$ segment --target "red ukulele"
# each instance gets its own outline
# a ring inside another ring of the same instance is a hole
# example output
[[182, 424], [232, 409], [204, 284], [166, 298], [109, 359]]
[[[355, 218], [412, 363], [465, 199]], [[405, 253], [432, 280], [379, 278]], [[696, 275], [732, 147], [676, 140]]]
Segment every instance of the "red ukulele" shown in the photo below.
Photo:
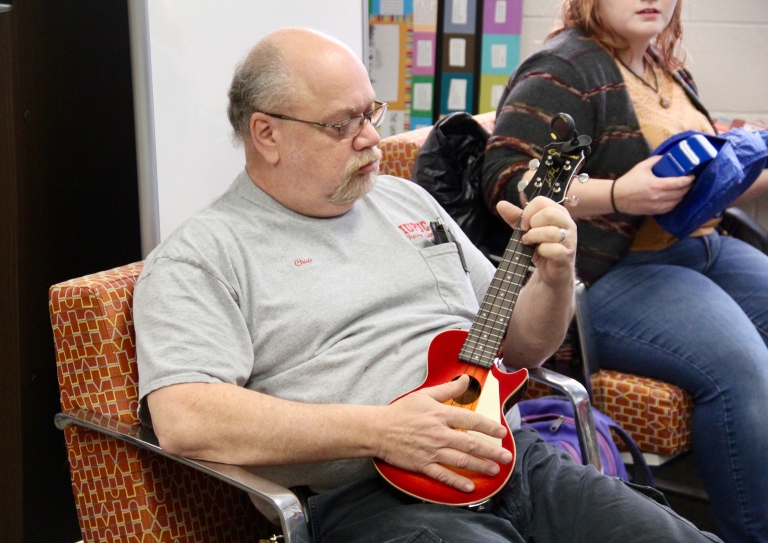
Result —
[[[405, 395], [454, 380], [465, 374], [470, 377], [470, 384], [462, 395], [444, 403], [478, 412], [507, 426], [507, 434], [502, 440], [475, 432], [471, 433], [500, 445], [512, 453], [513, 461], [506, 465], [502, 464], [496, 476], [445, 466], [474, 482], [475, 490], [470, 493], [460, 491], [422, 474], [397, 468], [379, 459], [373, 459], [377, 470], [394, 487], [407, 494], [425, 501], [458, 506], [475, 505], [488, 500], [504, 487], [512, 475], [515, 459], [515, 443], [503, 413], [521, 398], [527, 386], [528, 372], [525, 368], [510, 374], [501, 369], [500, 350], [517, 297], [525, 281], [535, 247], [520, 242], [523, 233], [518, 223], [470, 331], [452, 330], [441, 333], [432, 340], [428, 353], [428, 368], [426, 380], [417, 388]], [[588, 153], [591, 140], [588, 136], [577, 136], [571, 116], [560, 113], [550, 122], [554, 141], [543, 149], [543, 164], [534, 158], [529, 167], [536, 170], [532, 182], [520, 185], [528, 200], [540, 195], [562, 202], [572, 179]], [[587, 175], [577, 176], [581, 182], [586, 182]]]

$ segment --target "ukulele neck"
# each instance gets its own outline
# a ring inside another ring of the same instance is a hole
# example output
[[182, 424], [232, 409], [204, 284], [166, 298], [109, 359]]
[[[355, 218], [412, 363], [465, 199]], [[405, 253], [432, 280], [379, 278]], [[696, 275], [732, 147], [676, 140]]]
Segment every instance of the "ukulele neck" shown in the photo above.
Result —
[[473, 324], [459, 355], [459, 359], [467, 363], [490, 369], [498, 356], [518, 295], [525, 281], [535, 247], [523, 244], [521, 238], [524, 233], [519, 227], [518, 222]]

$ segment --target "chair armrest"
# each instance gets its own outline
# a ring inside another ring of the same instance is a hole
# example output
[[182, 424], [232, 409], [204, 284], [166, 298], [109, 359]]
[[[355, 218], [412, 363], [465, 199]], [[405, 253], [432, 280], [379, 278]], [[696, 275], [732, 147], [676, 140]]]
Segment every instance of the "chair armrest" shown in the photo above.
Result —
[[599, 361], [595, 345], [591, 315], [587, 299], [586, 287], [582, 282], [577, 280], [575, 287], [576, 304], [575, 309], [575, 317], [582, 360], [587, 391], [592, 398], [590, 375], [599, 371]]
[[128, 424], [120, 422], [107, 415], [99, 414], [82, 409], [72, 409], [57, 414], [54, 420], [56, 427], [61, 430], [73, 425], [96, 431], [121, 440], [184, 464], [234, 486], [248, 493], [257, 508], [272, 522], [281, 525], [285, 543], [310, 543], [306, 518], [300, 502], [290, 490], [258, 476], [239, 466], [191, 459], [170, 454], [161, 449], [154, 433], [140, 424]]
[[768, 232], [756, 221], [743, 210], [734, 206], [725, 210], [722, 218], [721, 225], [732, 237], [739, 239], [753, 246], [764, 253], [768, 254]]
[[594, 466], [598, 471], [602, 472], [602, 467], [596, 430], [589, 397], [585, 388], [582, 384], [575, 380], [540, 366], [539, 368], [529, 369], [529, 377], [533, 380], [551, 387], [563, 393], [570, 401], [574, 409], [574, 419], [583, 461]]

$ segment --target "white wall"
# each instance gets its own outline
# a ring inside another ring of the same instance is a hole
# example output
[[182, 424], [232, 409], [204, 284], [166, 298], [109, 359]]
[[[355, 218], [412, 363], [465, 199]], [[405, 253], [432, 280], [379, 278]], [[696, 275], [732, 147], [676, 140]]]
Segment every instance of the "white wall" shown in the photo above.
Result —
[[229, 0], [219, 3], [202, 0], [129, 0], [139, 174], [142, 250], [144, 257], [183, 221], [223, 192], [244, 166], [243, 150], [232, 146], [226, 112], [227, 93], [235, 66], [255, 42], [272, 30], [288, 26], [307, 26], [331, 34], [347, 44], [363, 60], [367, 52], [367, 0], [333, 0], [335, 10], [316, 0], [280, 0], [276, 2], [259, 2], [252, 0]]
[[[681, 0], [683, 4], [684, 41], [689, 53], [687, 63], [693, 74], [699, 88], [702, 100], [714, 117], [737, 118], [768, 121], [768, 0], [740, 0], [725, 2], [721, 0]], [[525, 0], [521, 42], [521, 55], [523, 59], [536, 50], [553, 25], [554, 14], [560, 0]]]

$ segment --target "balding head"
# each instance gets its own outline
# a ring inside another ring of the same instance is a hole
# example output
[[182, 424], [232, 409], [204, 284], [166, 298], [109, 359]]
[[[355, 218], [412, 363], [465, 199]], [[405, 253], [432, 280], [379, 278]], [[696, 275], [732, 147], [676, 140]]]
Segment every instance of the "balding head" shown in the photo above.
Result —
[[300, 214], [318, 217], [337, 216], [347, 211], [374, 186], [380, 153], [376, 147], [381, 138], [373, 125], [365, 120], [376, 108], [375, 93], [364, 65], [347, 46], [328, 36], [308, 29], [289, 28], [276, 31], [263, 38], [248, 55], [235, 74], [230, 94], [230, 118], [237, 134], [245, 143], [246, 170], [254, 184], [280, 204]]
[[260, 40], [237, 67], [229, 91], [228, 116], [237, 140], [246, 141], [249, 137], [249, 124], [252, 114], [258, 111], [267, 112], [280, 112], [291, 109], [294, 104], [304, 99], [309, 99], [326, 81], [329, 70], [341, 64], [356, 63], [362, 65], [348, 46], [329, 36], [313, 30], [300, 28], [284, 28], [270, 33]]

